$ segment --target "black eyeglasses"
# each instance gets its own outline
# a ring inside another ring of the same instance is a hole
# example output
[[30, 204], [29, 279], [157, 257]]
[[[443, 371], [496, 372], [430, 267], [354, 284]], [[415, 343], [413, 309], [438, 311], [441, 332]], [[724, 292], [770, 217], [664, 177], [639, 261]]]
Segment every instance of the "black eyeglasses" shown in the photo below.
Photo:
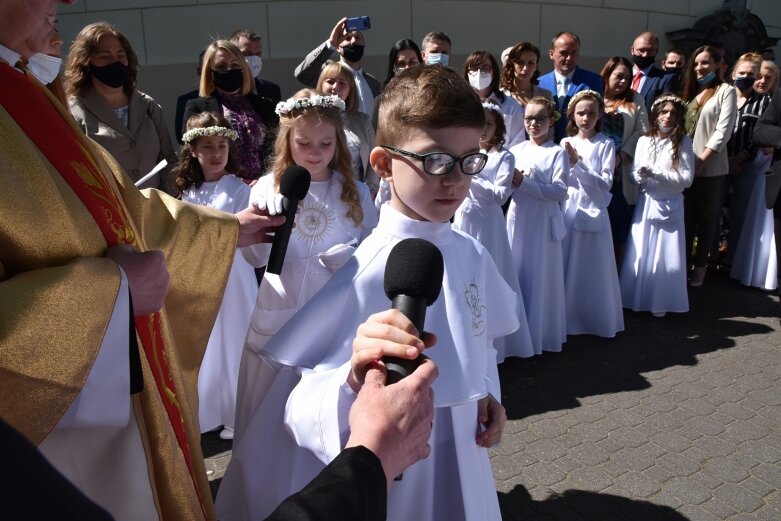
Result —
[[428, 175], [438, 176], [447, 174], [452, 170], [454, 165], [458, 163], [463, 174], [470, 175], [475, 175], [482, 171], [487, 161], [488, 155], [478, 152], [465, 155], [461, 157], [456, 157], [450, 154], [442, 152], [432, 152], [424, 154], [419, 154], [390, 146], [381, 145], [381, 147], [401, 155], [413, 158], [422, 162], [423, 169]]

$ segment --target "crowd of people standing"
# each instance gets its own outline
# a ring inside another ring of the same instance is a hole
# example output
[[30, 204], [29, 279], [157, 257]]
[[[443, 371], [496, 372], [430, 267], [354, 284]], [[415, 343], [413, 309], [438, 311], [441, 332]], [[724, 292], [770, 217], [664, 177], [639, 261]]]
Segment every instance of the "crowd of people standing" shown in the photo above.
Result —
[[[377, 348], [355, 342], [352, 358], [343, 351], [357, 331], [352, 321], [325, 323], [329, 312], [368, 314], [388, 307], [376, 294], [377, 258], [385, 259], [387, 245], [405, 236], [426, 237], [446, 252], [445, 302], [467, 299], [463, 318], [452, 308], [434, 310], [432, 331], [447, 348], [432, 355], [438, 366], [454, 369], [451, 382], [437, 386], [436, 454], [453, 454], [455, 464], [438, 459], [410, 470], [395, 487], [405, 499], [440, 475], [462, 488], [457, 508], [418, 496], [413, 510], [393, 509], [389, 518], [404, 519], [417, 508], [456, 518], [497, 514], [485, 449], [499, 441], [506, 417], [499, 401], [497, 365], [508, 357], [527, 357], [561, 350], [569, 335], [589, 334], [611, 339], [624, 329], [623, 309], [648, 312], [656, 317], [688, 311], [688, 290], [705, 284], [708, 267], [726, 268], [743, 284], [769, 290], [777, 288], [777, 257], [772, 205], [766, 204], [765, 176], [780, 145], [771, 136], [755, 142], [754, 128], [777, 97], [780, 69], [758, 51], [744, 53], [731, 65], [717, 42], [704, 44], [689, 55], [671, 48], [660, 61], [658, 37], [646, 31], [634, 38], [628, 56], [611, 56], [598, 73], [578, 67], [581, 39], [570, 30], [553, 35], [548, 53], [554, 70], [540, 74], [541, 49], [528, 41], [517, 42], [497, 57], [485, 50], [472, 51], [456, 74], [448, 69], [453, 43], [445, 33], [429, 32], [420, 44], [402, 38], [391, 49], [383, 83], [363, 69], [364, 35], [348, 28], [346, 18], [294, 70], [304, 88], [284, 100], [278, 86], [262, 78], [261, 39], [246, 28], [209, 44], [200, 55], [198, 93], [183, 94], [176, 138], [182, 144], [177, 158], [161, 106], [137, 88], [138, 60], [126, 35], [102, 21], [81, 29], [70, 49], [62, 76], [53, 73], [59, 38], [54, 25], [47, 37], [51, 52], [33, 56], [27, 69], [65, 102], [80, 131], [103, 147], [138, 187], [159, 189], [190, 203], [240, 215], [248, 207], [274, 216], [283, 213], [282, 176], [291, 166], [306, 169], [312, 182], [300, 203], [283, 271], [262, 274], [269, 261], [269, 244], [231, 246], [226, 287], [211, 298], [221, 302], [196, 379], [201, 433], [218, 429], [222, 438], [234, 440], [234, 456], [216, 504], [222, 520], [269, 516], [283, 499], [305, 485], [344, 445], [349, 407], [362, 388], [369, 363], [377, 358]], [[475, 411], [481, 431], [467, 448], [458, 433], [473, 427]], [[412, 163], [421, 169], [424, 183], [403, 175]], [[414, 355], [434, 341], [421, 333]], [[480, 355], [462, 348], [480, 336]], [[481, 471], [457, 477], [456, 463]], [[326, 337], [335, 341], [333, 350], [312, 345]], [[436, 85], [443, 99], [426, 97], [427, 86]], [[427, 200], [430, 180], [440, 182], [439, 192]], [[409, 329], [396, 318], [383, 318], [385, 325]]]

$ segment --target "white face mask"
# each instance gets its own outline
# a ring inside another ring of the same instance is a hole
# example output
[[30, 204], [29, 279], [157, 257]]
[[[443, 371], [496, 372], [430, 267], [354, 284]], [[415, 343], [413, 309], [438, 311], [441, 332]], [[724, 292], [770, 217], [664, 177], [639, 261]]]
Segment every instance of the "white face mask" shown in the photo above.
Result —
[[253, 55], [249, 56], [245, 56], [245, 60], [250, 70], [252, 77], [257, 77], [260, 73], [262, 69], [262, 59], [258, 56]]
[[449, 55], [441, 53], [428, 53], [426, 56], [426, 63], [430, 65], [439, 64], [444, 65], [442, 66], [447, 66], [449, 62]]
[[492, 79], [492, 73], [486, 73], [479, 71], [469, 71], [468, 76], [469, 82], [473, 89], [478, 90], [482, 90], [490, 86]]
[[62, 60], [61, 58], [55, 57], [40, 53], [36, 53], [29, 60], [27, 67], [29, 71], [38, 81], [44, 85], [51, 83], [60, 71]]
[[672, 131], [674, 127], [670, 126], [671, 127], [664, 126], [660, 124], [658, 124], [658, 127], [661, 132], [666, 134], [671, 132]]

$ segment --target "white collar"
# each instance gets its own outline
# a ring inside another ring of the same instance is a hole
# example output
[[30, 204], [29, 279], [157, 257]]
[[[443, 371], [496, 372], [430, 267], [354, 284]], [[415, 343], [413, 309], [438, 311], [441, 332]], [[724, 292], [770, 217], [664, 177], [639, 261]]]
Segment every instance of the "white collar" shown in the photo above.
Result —
[[437, 223], [435, 222], [415, 220], [406, 216], [396, 209], [392, 208], [390, 204], [383, 204], [380, 211], [379, 223], [377, 229], [383, 233], [392, 237], [401, 239], [410, 238], [421, 238], [427, 240], [437, 246], [441, 246], [450, 242], [453, 238], [453, 233], [450, 222]]
[[565, 76], [560, 74], [554, 69], [554, 73], [557, 85], [562, 83], [565, 78], [572, 82], [572, 78], [574, 74], [575, 70], [574, 68], [570, 73]]
[[354, 76], [362, 72], [362, 68], [359, 66], [357, 69], [352, 67], [346, 60], [340, 60], [341, 64], [345, 66], [350, 69]]
[[0, 44], [0, 58], [8, 63], [11, 67], [15, 68], [16, 63], [21, 59], [21, 55], [18, 53]]

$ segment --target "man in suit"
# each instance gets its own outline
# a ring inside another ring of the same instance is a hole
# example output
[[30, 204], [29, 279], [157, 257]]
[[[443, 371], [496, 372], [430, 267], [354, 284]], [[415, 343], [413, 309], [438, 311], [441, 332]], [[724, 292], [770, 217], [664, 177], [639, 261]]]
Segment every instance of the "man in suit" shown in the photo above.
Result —
[[781, 261], [781, 196], [781, 149], [781, 89], [777, 88], [770, 103], [755, 126], [753, 138], [753, 144], [760, 147], [770, 147], [774, 148], [773, 168], [765, 177], [766, 187], [766, 208], [773, 209], [774, 217], [777, 258]]
[[335, 61], [340, 61], [352, 71], [359, 96], [359, 111], [372, 116], [374, 105], [374, 100], [379, 94], [381, 90], [381, 84], [375, 77], [364, 71], [361, 66], [361, 62], [364, 52], [364, 37], [360, 31], [347, 31], [346, 25], [347, 21], [346, 17], [340, 20], [334, 27], [328, 40], [310, 52], [296, 68], [294, 73], [296, 78], [307, 87], [315, 88], [322, 68], [328, 63]]
[[632, 89], [644, 97], [647, 110], [650, 112], [653, 101], [661, 94], [668, 92], [680, 94], [680, 87], [676, 71], [669, 73], [657, 67], [655, 63], [659, 47], [658, 37], [653, 32], [644, 32], [636, 37], [630, 49], [630, 53], [634, 63], [633, 70]]
[[240, 29], [233, 32], [228, 39], [240, 49], [246, 60], [252, 74], [255, 79], [255, 92], [259, 95], [270, 100], [275, 107], [281, 100], [281, 90], [278, 84], [267, 80], [261, 79], [259, 75], [262, 69], [262, 39], [258, 34], [248, 29]]
[[539, 78], [539, 86], [548, 90], [552, 93], [558, 105], [561, 117], [555, 126], [555, 140], [557, 144], [566, 134], [566, 111], [568, 103], [574, 94], [583, 90], [593, 90], [603, 95], [603, 82], [600, 75], [577, 66], [580, 54], [580, 40], [576, 34], [568, 31], [562, 31], [552, 38], [549, 56], [554, 65], [554, 70], [544, 75]]

